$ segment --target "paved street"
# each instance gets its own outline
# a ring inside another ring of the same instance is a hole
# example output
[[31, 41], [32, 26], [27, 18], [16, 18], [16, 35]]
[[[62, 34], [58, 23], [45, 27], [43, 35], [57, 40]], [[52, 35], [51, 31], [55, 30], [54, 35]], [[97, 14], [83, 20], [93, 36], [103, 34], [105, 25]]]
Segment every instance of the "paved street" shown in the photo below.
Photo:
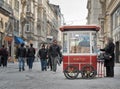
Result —
[[117, 64], [115, 68], [115, 77], [113, 78], [100, 78], [90, 79], [84, 80], [86, 79], [81, 79], [69, 80], [65, 78], [62, 72], [62, 66], [60, 67], [58, 67], [58, 69], [56, 73], [54, 73], [48, 69], [48, 71], [43, 71], [43, 73], [40, 69], [40, 64], [39, 62], [35, 62], [34, 65], [32, 72], [31, 70], [30, 72], [26, 66], [26, 70], [23, 72], [19, 72], [18, 69], [18, 64], [16, 63], [10, 63], [8, 64], [8, 68], [0, 68], [0, 89], [120, 89], [120, 64]]

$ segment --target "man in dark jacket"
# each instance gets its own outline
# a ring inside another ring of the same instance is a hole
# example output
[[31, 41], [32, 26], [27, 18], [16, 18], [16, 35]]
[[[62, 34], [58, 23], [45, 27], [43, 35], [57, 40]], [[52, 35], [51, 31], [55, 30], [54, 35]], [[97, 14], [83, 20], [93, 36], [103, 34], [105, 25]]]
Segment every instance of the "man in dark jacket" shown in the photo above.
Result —
[[60, 48], [58, 44], [57, 46], [57, 41], [55, 40], [53, 40], [53, 44], [50, 46], [49, 51], [51, 57], [52, 65], [52, 69], [55, 73], [57, 69], [57, 63], [59, 62], [60, 64], [59, 57], [63, 57], [62, 56], [60, 52]]
[[29, 65], [28, 62], [28, 51], [29, 47], [30, 46], [26, 45], [26, 61], [27, 67]]
[[8, 52], [6, 47], [5, 49], [5, 45], [2, 45], [2, 48], [0, 50], [0, 67], [2, 63], [3, 67], [7, 67]]
[[32, 69], [34, 60], [35, 58], [35, 48], [33, 48], [33, 44], [30, 44], [30, 48], [28, 50], [28, 54], [27, 52], [28, 58], [28, 66], [30, 70]]
[[19, 63], [19, 71], [23, 70], [24, 72], [25, 68], [24, 67], [25, 63], [26, 51], [26, 50], [24, 46], [24, 42], [23, 44], [22, 42], [21, 47], [18, 48], [16, 56], [17, 56]]
[[44, 71], [44, 70], [47, 71], [47, 60], [48, 54], [47, 49], [46, 49], [44, 44], [43, 44], [41, 49], [39, 51], [39, 55], [41, 62], [41, 70]]
[[107, 38], [106, 40], [107, 44], [105, 48], [104, 49], [100, 49], [101, 51], [105, 51], [106, 54], [110, 54], [109, 59], [105, 60], [106, 73], [106, 77], [114, 77], [114, 50], [115, 46], [113, 42], [113, 39], [111, 38]]

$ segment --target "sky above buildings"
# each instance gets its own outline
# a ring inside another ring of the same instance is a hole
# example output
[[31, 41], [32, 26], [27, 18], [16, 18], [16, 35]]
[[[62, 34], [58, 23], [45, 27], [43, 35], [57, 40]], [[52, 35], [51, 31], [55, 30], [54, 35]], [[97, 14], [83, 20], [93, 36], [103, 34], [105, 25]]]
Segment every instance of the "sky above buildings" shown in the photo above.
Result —
[[66, 24], [71, 25], [85, 25], [87, 21], [86, 19], [87, 15], [87, 0], [50, 0], [50, 3], [57, 4], [55, 5], [60, 5], [60, 7], [61, 11], [64, 16], [64, 17]]

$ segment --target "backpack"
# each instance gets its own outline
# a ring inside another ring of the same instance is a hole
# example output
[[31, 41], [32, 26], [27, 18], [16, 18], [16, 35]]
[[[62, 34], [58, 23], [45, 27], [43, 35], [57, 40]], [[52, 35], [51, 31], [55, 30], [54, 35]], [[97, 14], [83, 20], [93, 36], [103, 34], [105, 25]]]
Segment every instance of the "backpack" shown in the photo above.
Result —
[[35, 49], [31, 47], [31, 48], [28, 49], [28, 56], [30, 57], [34, 57], [35, 53]]
[[24, 47], [20, 47], [18, 50], [18, 53], [19, 57], [25, 57], [26, 53], [26, 51]]

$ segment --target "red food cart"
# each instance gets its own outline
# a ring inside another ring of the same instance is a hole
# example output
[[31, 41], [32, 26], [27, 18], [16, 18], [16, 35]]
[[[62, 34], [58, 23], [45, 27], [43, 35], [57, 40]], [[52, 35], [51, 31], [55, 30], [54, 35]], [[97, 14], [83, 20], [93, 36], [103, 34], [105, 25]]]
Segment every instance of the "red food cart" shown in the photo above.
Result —
[[64, 26], [59, 29], [62, 31], [62, 35], [63, 41], [62, 40], [63, 48], [62, 50], [63, 54], [63, 70], [65, 77], [69, 79], [73, 79], [77, 78], [79, 73], [81, 73], [82, 78], [94, 78], [97, 74], [97, 32], [98, 32], [100, 28], [97, 26], [86, 25], [84, 26]]

